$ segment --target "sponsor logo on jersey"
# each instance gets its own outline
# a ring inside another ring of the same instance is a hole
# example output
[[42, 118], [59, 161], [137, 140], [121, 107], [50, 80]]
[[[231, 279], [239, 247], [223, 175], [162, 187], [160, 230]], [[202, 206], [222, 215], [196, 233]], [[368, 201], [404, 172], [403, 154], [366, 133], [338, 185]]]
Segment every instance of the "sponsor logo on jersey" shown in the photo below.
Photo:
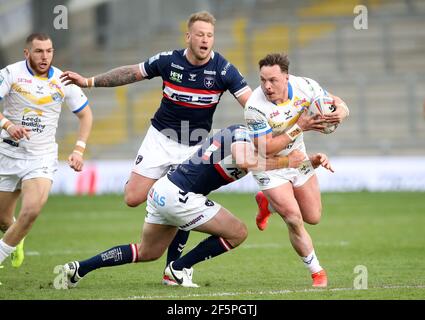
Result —
[[171, 63], [171, 67], [181, 70], [184, 70], [184, 67], [181, 66], [172, 62]]
[[35, 116], [29, 116], [23, 115], [21, 121], [21, 125], [28, 128], [31, 128], [32, 131], [38, 133], [42, 133], [44, 130], [46, 126], [47, 125], [41, 124], [41, 120], [39, 117]]
[[267, 123], [264, 121], [260, 120], [248, 119], [247, 122], [248, 128], [252, 131], [258, 131], [267, 127]]
[[187, 223], [179, 227], [181, 228], [185, 228], [190, 226], [196, 223], [202, 219], [203, 217], [204, 219], [204, 215], [202, 214], [200, 215], [194, 219]]
[[297, 99], [296, 97], [296, 101], [293, 103], [294, 107], [298, 107], [297, 106], [306, 104], [307, 102], [305, 98], [301, 99]]
[[221, 73], [222, 76], [225, 76], [227, 72], [231, 65], [229, 62], [228, 62], [222, 70]]
[[0, 85], [3, 83], [4, 79], [4, 78], [0, 73]]
[[165, 196], [162, 196], [153, 188], [152, 187], [149, 193], [149, 196], [157, 205], [162, 207], [165, 206]]
[[277, 110], [273, 111], [272, 113], [270, 113], [269, 117], [272, 118], [276, 117], [276, 116], [280, 115], [279, 111]]
[[266, 117], [265, 113], [258, 109], [252, 106], [248, 106], [248, 107], [247, 109], [258, 113], [264, 116], [265, 117]]
[[182, 82], [183, 75], [180, 73], [173, 71], [171, 71], [170, 74], [170, 80], [180, 83]]
[[211, 75], [216, 75], [216, 71], [204, 70], [204, 74]]
[[208, 89], [212, 88], [213, 87], [215, 82], [215, 78], [210, 76], [206, 76], [204, 79], [204, 86]]
[[173, 52], [171, 51], [166, 51], [168, 52], [163, 52], [156, 54], [158, 55], [153, 56], [148, 60], [149, 64], [151, 64], [160, 58], [160, 56], [165, 56], [172, 55]]
[[197, 96], [186, 94], [172, 93], [170, 96], [171, 99], [184, 102], [198, 102], [206, 104], [208, 104], [212, 103], [213, 99], [213, 97], [209, 96], [205, 97], [201, 96]]
[[196, 81], [196, 78], [197, 74], [195, 74], [189, 73], [189, 79], [187, 80], [192, 81]]
[[18, 78], [17, 81], [19, 83], [23, 83], [32, 84], [32, 79]]
[[32, 94], [28, 91], [24, 89], [19, 86], [15, 85], [16, 86], [12, 86], [12, 87], [16, 92], [25, 96]]
[[211, 107], [218, 103], [220, 96], [222, 91], [214, 90], [203, 90], [181, 86], [165, 81], [164, 82], [164, 86], [163, 93], [165, 97], [176, 102], [177, 104], [193, 108], [206, 108]]
[[229, 175], [233, 177], [234, 177], [235, 180], [239, 179], [245, 175], [245, 172], [241, 170], [237, 167], [227, 167], [226, 170]]

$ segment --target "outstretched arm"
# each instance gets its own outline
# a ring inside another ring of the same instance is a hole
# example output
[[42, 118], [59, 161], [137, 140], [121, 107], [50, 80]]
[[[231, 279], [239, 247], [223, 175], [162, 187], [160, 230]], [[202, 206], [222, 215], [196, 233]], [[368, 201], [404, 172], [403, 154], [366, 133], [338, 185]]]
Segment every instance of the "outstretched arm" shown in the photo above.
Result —
[[242, 169], [258, 171], [272, 170], [282, 168], [295, 168], [299, 167], [304, 160], [305, 156], [301, 151], [295, 150], [288, 154], [288, 156], [277, 156], [266, 158], [261, 157], [256, 151], [254, 147], [251, 143], [233, 143], [231, 148], [233, 158], [236, 162], [237, 166]]
[[140, 81], [144, 79], [141, 72], [138, 64], [134, 64], [136, 65], [131, 65], [119, 67], [102, 74], [87, 78], [84, 77], [75, 72], [69, 71], [65, 71], [61, 76], [61, 80], [65, 85], [74, 84], [78, 86], [84, 88], [89, 87], [113, 87], [120, 86]]
[[309, 158], [312, 164], [313, 168], [317, 168], [320, 166], [322, 166], [333, 173], [334, 171], [332, 167], [326, 154], [322, 153], [317, 153], [315, 154], [309, 155]]

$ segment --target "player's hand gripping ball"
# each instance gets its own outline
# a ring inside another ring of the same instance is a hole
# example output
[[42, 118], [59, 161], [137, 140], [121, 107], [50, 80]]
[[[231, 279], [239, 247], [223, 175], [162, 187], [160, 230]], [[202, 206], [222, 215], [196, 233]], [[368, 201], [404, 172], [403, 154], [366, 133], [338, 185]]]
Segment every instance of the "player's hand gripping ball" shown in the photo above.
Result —
[[[333, 104], [334, 101], [330, 96], [324, 95], [315, 99], [312, 103], [309, 108], [308, 113], [310, 116], [318, 114], [322, 115], [328, 114], [333, 112], [337, 109], [336, 108]], [[335, 131], [338, 125], [334, 124], [328, 124], [326, 128], [322, 131], [324, 132], [322, 133], [329, 134]]]

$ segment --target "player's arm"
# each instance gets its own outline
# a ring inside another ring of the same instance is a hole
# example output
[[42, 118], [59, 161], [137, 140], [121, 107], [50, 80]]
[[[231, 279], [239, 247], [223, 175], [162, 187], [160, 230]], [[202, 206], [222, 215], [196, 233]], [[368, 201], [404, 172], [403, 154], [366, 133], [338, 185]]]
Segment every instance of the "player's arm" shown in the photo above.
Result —
[[86, 143], [90, 134], [92, 126], [93, 118], [91, 109], [89, 105], [87, 105], [80, 111], [75, 114], [79, 118], [79, 123], [78, 138], [73, 151], [68, 158], [68, 163], [71, 168], [78, 172], [82, 171], [84, 162], [83, 159], [84, 152], [86, 148]]
[[328, 92], [328, 95], [334, 99], [334, 104], [336, 108], [337, 109], [333, 112], [324, 116], [325, 119], [327, 123], [336, 124], [340, 124], [349, 114], [349, 109], [346, 103], [339, 97], [332, 94]]
[[[25, 137], [29, 140], [30, 138], [29, 133], [31, 130], [11, 121], [5, 117], [1, 112], [0, 114], [0, 128], [4, 130], [9, 134], [11, 138], [17, 141]], [[0, 104], [2, 104], [3, 98], [9, 94], [12, 86], [13, 80], [12, 72], [9, 66], [3, 69], [0, 69]]]
[[276, 156], [268, 158], [261, 157], [255, 149], [251, 143], [245, 142], [240, 142], [238, 143], [233, 143], [231, 151], [232, 151], [232, 156], [236, 163], [239, 168], [248, 170], [259, 171], [272, 170], [282, 168], [298, 168], [305, 159], [305, 155], [301, 151], [297, 150], [292, 151], [288, 156]]
[[144, 78], [140, 69], [139, 64], [123, 66], [111, 70], [105, 73], [98, 75], [92, 77], [86, 78], [73, 71], [66, 71], [60, 76], [61, 80], [65, 85], [74, 84], [78, 86], [83, 88], [98, 87], [113, 87], [120, 86], [132, 83], [143, 80]]
[[246, 103], [251, 95], [252, 93], [252, 91], [250, 87], [248, 87], [245, 92], [236, 98], [239, 103], [242, 107], [243, 108], [245, 107]]
[[252, 90], [247, 83], [246, 79], [242, 75], [234, 65], [228, 63], [227, 71], [223, 74], [221, 74], [222, 80], [226, 85], [231, 94], [233, 94], [236, 99], [243, 108], [244, 108], [246, 104], [252, 93]]
[[254, 136], [252, 140], [260, 155], [267, 157], [272, 156], [283, 150], [299, 136], [305, 131], [315, 130], [316, 131], [322, 131], [325, 127], [323, 124], [324, 120], [319, 117], [319, 115], [309, 116], [305, 110], [302, 115], [298, 119], [296, 123], [291, 127], [281, 131], [269, 132], [265, 134], [261, 135]]

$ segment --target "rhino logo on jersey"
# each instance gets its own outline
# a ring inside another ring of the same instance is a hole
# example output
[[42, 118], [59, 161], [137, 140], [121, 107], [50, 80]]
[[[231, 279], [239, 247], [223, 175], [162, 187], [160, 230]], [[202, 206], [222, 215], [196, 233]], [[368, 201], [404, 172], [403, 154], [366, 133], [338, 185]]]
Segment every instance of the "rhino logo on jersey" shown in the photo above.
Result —
[[204, 79], [204, 85], [207, 89], [211, 89], [214, 86], [215, 78], [210, 76], [206, 76]]

